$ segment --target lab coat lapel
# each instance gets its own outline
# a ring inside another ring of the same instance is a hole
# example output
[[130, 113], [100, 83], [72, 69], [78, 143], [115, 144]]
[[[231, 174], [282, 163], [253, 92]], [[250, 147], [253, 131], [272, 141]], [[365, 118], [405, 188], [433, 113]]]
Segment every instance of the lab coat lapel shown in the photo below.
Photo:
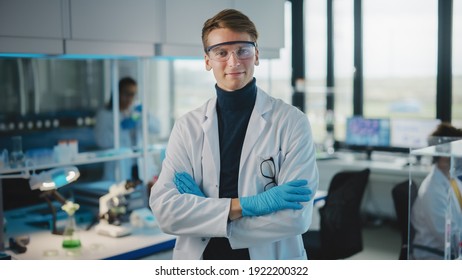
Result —
[[258, 88], [256, 100], [255, 105], [250, 118], [247, 129], [241, 155], [239, 173], [241, 174], [243, 168], [253, 148], [260, 136], [262, 134], [267, 122], [265, 118], [264, 119], [264, 114], [271, 109], [271, 102], [268, 95], [265, 94], [262, 90]]
[[[202, 123], [202, 127], [204, 134], [204, 140], [202, 152], [203, 176], [216, 176], [213, 178], [207, 178], [209, 182], [215, 182], [218, 186], [219, 182], [220, 154], [219, 145], [218, 126], [218, 122], [216, 110], [216, 98], [213, 98], [209, 103], [206, 110], [204, 122]], [[209, 192], [210, 197], [218, 197], [218, 188], [211, 188]]]

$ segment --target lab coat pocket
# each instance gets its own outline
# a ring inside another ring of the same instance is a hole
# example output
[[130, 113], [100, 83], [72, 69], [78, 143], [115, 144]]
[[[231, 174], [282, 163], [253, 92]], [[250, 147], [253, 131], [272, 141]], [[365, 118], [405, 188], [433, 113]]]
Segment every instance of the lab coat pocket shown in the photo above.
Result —
[[267, 190], [273, 187], [278, 185], [278, 179], [280, 163], [280, 158], [281, 150], [276, 153], [268, 154], [264, 154], [257, 156], [257, 161], [259, 173], [259, 182], [262, 182], [263, 187], [263, 191]]

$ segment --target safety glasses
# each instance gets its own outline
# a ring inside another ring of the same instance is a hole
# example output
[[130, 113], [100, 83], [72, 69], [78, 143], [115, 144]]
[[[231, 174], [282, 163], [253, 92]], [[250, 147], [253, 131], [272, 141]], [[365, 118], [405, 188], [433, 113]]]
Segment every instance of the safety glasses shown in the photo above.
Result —
[[255, 56], [256, 43], [249, 41], [229, 41], [231, 42], [226, 42], [218, 44], [213, 45], [206, 48], [205, 51], [208, 54], [209, 58], [215, 61], [222, 62], [228, 61], [228, 60], [232, 53], [236, 54], [236, 58], [240, 60], [244, 60], [249, 59]]

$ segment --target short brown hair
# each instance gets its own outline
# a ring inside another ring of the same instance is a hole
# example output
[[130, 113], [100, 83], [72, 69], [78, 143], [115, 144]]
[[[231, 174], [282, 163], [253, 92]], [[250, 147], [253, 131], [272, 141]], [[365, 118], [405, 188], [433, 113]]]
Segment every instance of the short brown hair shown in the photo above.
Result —
[[462, 130], [457, 128], [453, 126], [449, 123], [444, 122], [440, 124], [431, 135], [431, 136], [436, 137], [462, 137]]
[[255, 25], [246, 15], [239, 11], [234, 9], [225, 9], [220, 12], [213, 17], [205, 21], [202, 31], [202, 40], [204, 51], [207, 47], [207, 39], [210, 32], [216, 29], [223, 28], [227, 28], [235, 32], [243, 33], [247, 33], [251, 36], [252, 40], [256, 43], [258, 38], [258, 33]]
[[119, 80], [118, 89], [119, 87], [119, 92], [124, 88], [127, 86], [136, 86], [137, 84], [137, 82], [132, 78], [127, 76], [127, 77], [122, 78]]
[[[428, 138], [428, 143], [430, 146], [451, 142], [457, 140], [461, 138], [462, 138], [462, 130], [457, 128], [446, 122], [440, 123], [437, 127]], [[433, 163], [437, 162], [438, 161], [440, 157], [438, 156], [434, 156], [433, 159]]]

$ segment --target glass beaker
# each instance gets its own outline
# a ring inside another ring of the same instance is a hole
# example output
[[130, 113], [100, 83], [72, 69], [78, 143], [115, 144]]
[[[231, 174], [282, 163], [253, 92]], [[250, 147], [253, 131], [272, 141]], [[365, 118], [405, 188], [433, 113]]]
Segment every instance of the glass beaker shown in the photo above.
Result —
[[81, 244], [77, 228], [74, 214], [70, 214], [67, 219], [67, 223], [63, 233], [63, 238], [62, 247], [65, 248], [77, 248], [81, 247]]
[[10, 155], [10, 166], [11, 168], [15, 168], [24, 166], [24, 155], [22, 149], [22, 137], [20, 136], [15, 136], [11, 138], [12, 142], [12, 149]]

